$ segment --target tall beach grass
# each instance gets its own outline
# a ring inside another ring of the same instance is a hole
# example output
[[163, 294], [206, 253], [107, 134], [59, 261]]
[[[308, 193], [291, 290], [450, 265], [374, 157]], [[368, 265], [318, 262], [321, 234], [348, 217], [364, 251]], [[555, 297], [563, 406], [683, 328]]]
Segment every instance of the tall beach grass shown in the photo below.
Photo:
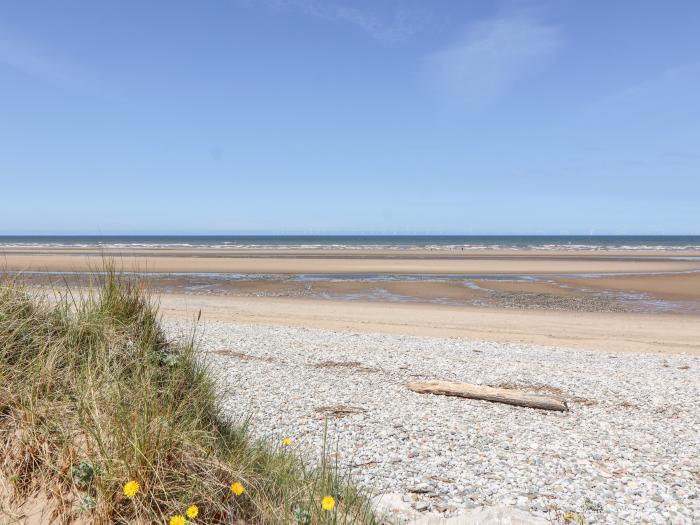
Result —
[[[30, 501], [41, 502], [47, 523], [168, 523], [173, 516], [183, 516], [189, 523], [304, 524], [347, 523], [378, 523], [365, 497], [323, 457], [319, 466], [309, 467], [291, 446], [252, 438], [243, 425], [231, 421], [223, 412], [217, 389], [202, 357], [197, 355], [194, 335], [186, 343], [169, 341], [159, 325], [158, 305], [138, 281], [109, 270], [95, 276], [95, 286], [74, 293], [62, 288], [45, 295], [27, 289], [15, 279], [0, 276], [0, 479], [4, 488], [0, 523], [22, 522]], [[321, 506], [324, 496], [332, 496], [335, 505], [329, 510]], [[194, 504], [197, 517], [186, 516]]]

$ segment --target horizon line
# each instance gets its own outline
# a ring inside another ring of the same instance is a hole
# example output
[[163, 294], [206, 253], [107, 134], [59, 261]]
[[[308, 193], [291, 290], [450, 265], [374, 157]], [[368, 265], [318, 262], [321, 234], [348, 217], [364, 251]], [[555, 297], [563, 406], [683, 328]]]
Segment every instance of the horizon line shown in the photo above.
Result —
[[334, 233], [330, 232], [305, 233], [286, 232], [280, 233], [270, 232], [248, 233], [207, 233], [203, 232], [191, 233], [137, 233], [133, 232], [127, 233], [0, 233], [0, 237], [87, 237], [98, 238], [121, 237], [355, 237], [359, 236], [368, 237], [589, 237], [593, 238], [598, 237], [700, 237], [700, 233], [437, 233], [415, 232], [392, 233], [370, 232]]

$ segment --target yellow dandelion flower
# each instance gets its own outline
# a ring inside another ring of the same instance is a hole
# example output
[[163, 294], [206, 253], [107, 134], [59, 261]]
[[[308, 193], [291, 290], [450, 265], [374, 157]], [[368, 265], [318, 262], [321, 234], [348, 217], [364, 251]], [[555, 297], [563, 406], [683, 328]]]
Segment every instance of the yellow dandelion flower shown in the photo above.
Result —
[[290, 437], [283, 437], [281, 441], [283, 445], [287, 446], [291, 444], [292, 441]]
[[186, 516], [191, 519], [195, 519], [198, 515], [199, 514], [199, 510], [197, 506], [196, 505], [192, 505], [187, 508], [186, 512]]
[[237, 496], [241, 495], [245, 492], [245, 488], [242, 483], [238, 482], [234, 482], [233, 484], [232, 482], [230, 489], [233, 494]]
[[328, 495], [324, 497], [323, 497], [321, 501], [322, 508], [327, 511], [328, 511], [332, 510], [335, 506], [335, 500], [332, 496]]
[[184, 516], [180, 515], [175, 515], [170, 518], [169, 525], [186, 525], [186, 520]]
[[128, 498], [132, 498], [139, 492], [140, 486], [138, 482], [134, 480], [129, 480], [123, 487], [123, 491], [124, 495]]

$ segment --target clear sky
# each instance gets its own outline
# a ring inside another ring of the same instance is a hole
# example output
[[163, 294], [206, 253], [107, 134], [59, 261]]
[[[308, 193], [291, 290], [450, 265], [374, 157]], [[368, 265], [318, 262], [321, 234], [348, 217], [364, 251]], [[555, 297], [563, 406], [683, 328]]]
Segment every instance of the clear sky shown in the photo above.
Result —
[[656, 233], [700, 233], [700, 1], [527, 1], [294, 0], [42, 1], [0, 2], [0, 233]]

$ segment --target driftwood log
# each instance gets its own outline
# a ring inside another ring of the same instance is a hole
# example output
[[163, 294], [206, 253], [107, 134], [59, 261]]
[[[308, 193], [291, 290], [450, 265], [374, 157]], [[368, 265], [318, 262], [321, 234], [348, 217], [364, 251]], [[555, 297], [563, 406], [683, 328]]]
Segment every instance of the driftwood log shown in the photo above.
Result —
[[520, 390], [499, 388], [438, 380], [415, 382], [409, 384], [408, 388], [414, 392], [461, 397], [508, 404], [517, 406], [556, 411], [568, 411], [568, 407], [565, 401], [556, 397], [525, 392]]

